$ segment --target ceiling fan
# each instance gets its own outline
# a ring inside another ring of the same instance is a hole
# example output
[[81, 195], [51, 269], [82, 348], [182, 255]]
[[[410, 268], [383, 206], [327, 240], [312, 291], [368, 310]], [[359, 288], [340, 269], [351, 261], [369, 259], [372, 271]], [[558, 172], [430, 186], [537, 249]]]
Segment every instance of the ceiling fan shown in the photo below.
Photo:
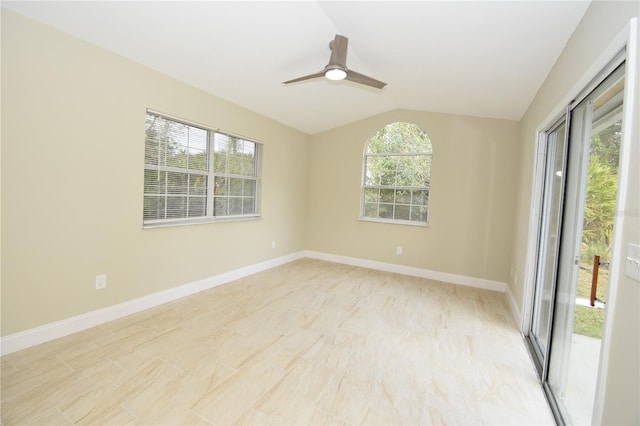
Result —
[[321, 77], [323, 76], [330, 80], [346, 80], [376, 88], [381, 89], [387, 84], [380, 81], [354, 71], [347, 68], [346, 62], [348, 38], [337, 34], [334, 39], [329, 45], [331, 52], [330, 60], [323, 70], [319, 72], [283, 82], [284, 85]]

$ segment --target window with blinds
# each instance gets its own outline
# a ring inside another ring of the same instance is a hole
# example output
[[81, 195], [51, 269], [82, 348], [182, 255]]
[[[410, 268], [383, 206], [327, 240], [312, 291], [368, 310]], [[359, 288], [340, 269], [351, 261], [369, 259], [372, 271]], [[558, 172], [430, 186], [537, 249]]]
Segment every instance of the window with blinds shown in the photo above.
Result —
[[157, 226], [177, 224], [207, 222], [217, 219], [230, 219], [253, 218], [258, 216], [257, 200], [259, 163], [261, 144], [147, 111], [146, 120], [143, 221], [145, 226]]

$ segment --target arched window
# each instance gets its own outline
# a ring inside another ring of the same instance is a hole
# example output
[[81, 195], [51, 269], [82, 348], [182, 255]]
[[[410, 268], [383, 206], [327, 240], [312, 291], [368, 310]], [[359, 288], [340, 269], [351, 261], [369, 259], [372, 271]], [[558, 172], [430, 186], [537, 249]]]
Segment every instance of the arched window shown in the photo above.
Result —
[[428, 224], [428, 209], [431, 178], [432, 146], [429, 137], [418, 125], [406, 122], [396, 122], [387, 125], [375, 132], [368, 142], [364, 157], [364, 164], [362, 219], [399, 223]]

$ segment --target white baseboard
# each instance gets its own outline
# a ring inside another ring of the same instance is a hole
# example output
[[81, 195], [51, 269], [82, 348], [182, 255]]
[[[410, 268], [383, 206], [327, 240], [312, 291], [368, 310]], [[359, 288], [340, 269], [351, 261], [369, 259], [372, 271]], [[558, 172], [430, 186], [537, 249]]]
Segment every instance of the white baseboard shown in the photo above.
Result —
[[523, 321], [522, 314], [515, 299], [511, 290], [507, 284], [506, 289], [506, 294], [505, 296], [507, 300], [512, 316], [519, 330], [523, 332]]
[[5, 355], [78, 332], [111, 321], [158, 306], [250, 275], [270, 269], [303, 258], [301, 251], [292, 254], [234, 270], [201, 280], [162, 291], [97, 310], [2, 337], [0, 341], [0, 355]]
[[81, 331], [185, 297], [223, 284], [297, 260], [305, 257], [418, 277], [455, 284], [507, 293], [512, 313], [519, 312], [506, 283], [483, 279], [393, 264], [312, 251], [302, 251], [231, 271], [201, 280], [162, 291], [104, 308], [6, 336], [0, 339], [0, 355], [6, 355]]
[[506, 283], [502, 282], [435, 271], [412, 267], [370, 260], [331, 254], [307, 250], [302, 252], [304, 257], [356, 266], [388, 272], [396, 273], [423, 278], [454, 284], [496, 291], [505, 292], [508, 287]]

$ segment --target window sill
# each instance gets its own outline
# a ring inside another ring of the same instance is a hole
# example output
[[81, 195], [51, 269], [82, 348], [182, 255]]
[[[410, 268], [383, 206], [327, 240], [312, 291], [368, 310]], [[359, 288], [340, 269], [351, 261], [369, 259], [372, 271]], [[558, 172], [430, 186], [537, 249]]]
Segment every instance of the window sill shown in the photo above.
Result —
[[195, 218], [189, 219], [175, 219], [161, 220], [143, 223], [143, 229], [163, 228], [168, 227], [184, 226], [228, 222], [237, 222], [257, 220], [261, 219], [261, 215], [254, 215], [232, 216]]
[[412, 221], [399, 220], [364, 217], [360, 217], [358, 221], [368, 222], [383, 223], [385, 224], [404, 225], [420, 227], [429, 227], [428, 223]]

